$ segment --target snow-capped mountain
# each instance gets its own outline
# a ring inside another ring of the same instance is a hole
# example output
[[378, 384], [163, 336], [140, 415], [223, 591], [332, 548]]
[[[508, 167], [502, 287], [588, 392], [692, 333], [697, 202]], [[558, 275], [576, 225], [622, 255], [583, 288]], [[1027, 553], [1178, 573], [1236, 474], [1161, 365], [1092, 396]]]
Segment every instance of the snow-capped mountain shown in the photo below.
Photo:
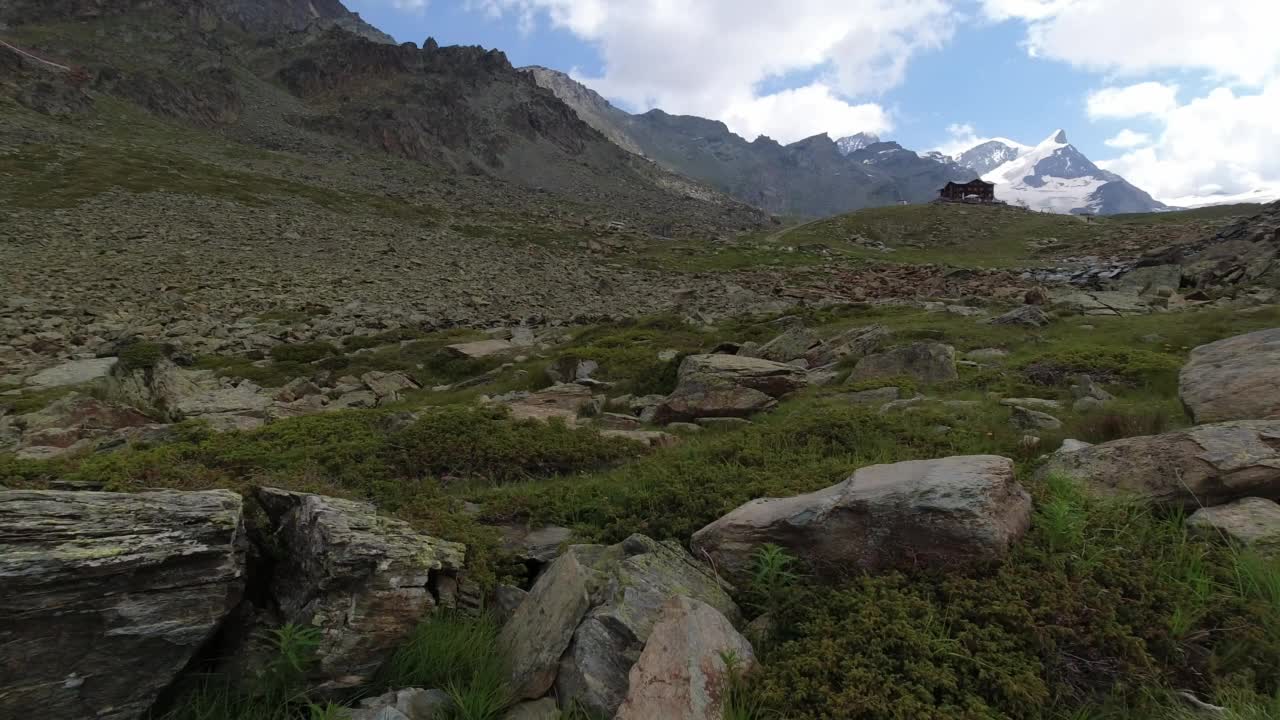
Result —
[[860, 133], [840, 138], [836, 142], [837, 147], [842, 155], [847, 155], [867, 147], [881, 142], [879, 136], [871, 133]]
[[1000, 166], [1015, 159], [1032, 148], [1028, 146], [1006, 138], [995, 138], [971, 148], [957, 155], [952, 158], [956, 163], [973, 171], [980, 176], [988, 173]]
[[1162, 210], [1168, 208], [1116, 174], [1100, 169], [1068, 142], [1065, 131], [1058, 130], [1045, 140], [985, 174], [983, 179], [996, 184], [995, 192], [997, 199], [1039, 210], [1068, 214], [1113, 214]]

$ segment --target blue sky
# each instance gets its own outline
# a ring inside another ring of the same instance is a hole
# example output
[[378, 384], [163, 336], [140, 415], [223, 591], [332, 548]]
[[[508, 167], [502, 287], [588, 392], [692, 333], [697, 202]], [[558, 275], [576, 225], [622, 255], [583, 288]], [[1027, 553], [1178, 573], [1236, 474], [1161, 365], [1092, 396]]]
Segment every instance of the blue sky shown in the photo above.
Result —
[[[1251, 192], [1280, 185], [1280, 123], [1273, 122], [1280, 102], [1280, 45], [1271, 34], [1280, 21], [1279, 0], [1128, 0], [790, 0], [786, 4], [770, 0], [346, 0], [348, 7], [401, 41], [475, 45], [504, 50], [515, 65], [539, 64], [569, 72], [628, 111], [652, 108], [718, 118], [749, 139], [762, 132], [786, 143], [824, 130], [833, 136], [869, 129], [913, 149], [958, 148], [997, 135], [1034, 145], [1060, 126], [1085, 154], [1167, 199]], [[1271, 112], [1269, 123], [1222, 122], [1222, 114]], [[1181, 137], [1201, 132], [1211, 136], [1204, 151], [1188, 151]]]

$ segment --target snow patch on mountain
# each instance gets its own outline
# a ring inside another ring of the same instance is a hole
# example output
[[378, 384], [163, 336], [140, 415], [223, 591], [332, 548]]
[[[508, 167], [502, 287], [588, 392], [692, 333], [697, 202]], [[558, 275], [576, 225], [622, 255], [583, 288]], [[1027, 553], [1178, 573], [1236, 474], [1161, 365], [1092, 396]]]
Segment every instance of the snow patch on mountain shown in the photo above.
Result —
[[836, 144], [841, 154], [846, 156], [852, 153], [871, 145], [876, 144], [881, 142], [879, 136], [871, 133], [859, 133], [848, 136], [836, 140]]
[[1119, 176], [1098, 167], [1069, 143], [1065, 131], [1059, 129], [1033, 148], [1028, 148], [984, 175], [983, 179], [996, 184], [996, 199], [1042, 211], [1076, 214], [1108, 214], [1162, 210], [1167, 208]]
[[1006, 138], [995, 138], [979, 144], [951, 158], [954, 162], [973, 171], [980, 176], [990, 172], [1000, 166], [1017, 158], [1033, 148]]

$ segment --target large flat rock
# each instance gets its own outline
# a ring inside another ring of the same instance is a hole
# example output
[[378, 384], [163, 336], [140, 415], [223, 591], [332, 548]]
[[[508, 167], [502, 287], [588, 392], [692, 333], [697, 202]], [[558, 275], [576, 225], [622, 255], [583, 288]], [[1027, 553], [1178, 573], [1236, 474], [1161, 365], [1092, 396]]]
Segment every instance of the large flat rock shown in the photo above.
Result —
[[116, 357], [71, 360], [56, 366], [45, 369], [27, 378], [26, 385], [32, 389], [46, 389], [87, 383], [96, 381], [107, 377], [117, 362]]
[[808, 377], [803, 369], [763, 359], [721, 354], [687, 356], [682, 362], [678, 372], [678, 384], [673, 392], [657, 409], [656, 418], [658, 422], [690, 421], [698, 418], [715, 417], [746, 417], [776, 405], [777, 399], [806, 386]]
[[1179, 376], [1179, 396], [1197, 424], [1246, 419], [1280, 419], [1280, 327], [1228, 338], [1195, 348]]
[[1280, 498], [1280, 420], [1253, 420], [1210, 424], [1159, 435], [1128, 438], [1086, 447], [1075, 452], [1055, 454], [1040, 472], [1060, 474], [1078, 479], [1093, 489], [1112, 494], [1130, 494], [1157, 504], [1192, 509], [1220, 504], [1244, 497]]
[[1031, 498], [1015, 480], [1012, 460], [997, 456], [960, 456], [933, 460], [912, 461], [862, 468], [842, 483], [811, 493], [783, 499], [758, 499], [745, 504], [695, 533], [692, 540], [695, 555], [706, 555], [718, 570], [737, 580], [749, 577], [755, 553], [766, 544], [779, 545], [801, 560], [820, 578], [836, 580], [850, 573], [919, 565], [948, 566], [1001, 559], [1030, 526]]
[[245, 540], [241, 498], [230, 491], [121, 493], [36, 491], [0, 491], [0, 684], [0, 718], [46, 717], [67, 720], [134, 720], [145, 716], [157, 698], [213, 634], [243, 593]]

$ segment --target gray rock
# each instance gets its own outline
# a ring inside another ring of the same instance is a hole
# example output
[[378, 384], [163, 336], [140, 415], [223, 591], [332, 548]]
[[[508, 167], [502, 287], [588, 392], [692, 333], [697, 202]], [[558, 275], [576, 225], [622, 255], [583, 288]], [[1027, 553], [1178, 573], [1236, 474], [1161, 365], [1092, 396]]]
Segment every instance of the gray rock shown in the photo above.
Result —
[[1042, 430], [1055, 430], [1062, 428], [1062, 422], [1057, 418], [1046, 413], [1019, 406], [1013, 406], [1011, 412], [1010, 423], [1014, 428], [1025, 431]]
[[981, 362], [987, 362], [1001, 359], [1008, 356], [1008, 352], [1004, 350], [995, 348], [984, 348], [969, 351], [964, 354], [964, 357], [969, 360]]
[[999, 456], [962, 456], [865, 467], [843, 482], [816, 492], [784, 499], [763, 499], [751, 501], [696, 532], [691, 540], [695, 554], [708, 556], [716, 568], [734, 579], [749, 576], [754, 554], [763, 544], [776, 543], [801, 559], [821, 578], [833, 580], [859, 570], [873, 571], [913, 565], [931, 565], [942, 567], [1002, 558], [1030, 526], [1031, 498], [1014, 479], [1013, 461]]
[[385, 404], [399, 400], [401, 392], [417, 389], [421, 386], [402, 372], [390, 372], [370, 371], [361, 376], [361, 381], [376, 397], [379, 404]]
[[520, 560], [547, 563], [559, 555], [562, 547], [567, 545], [572, 536], [572, 531], [568, 528], [556, 526], [546, 526], [535, 528], [514, 525], [502, 527], [502, 547], [505, 552]]
[[703, 417], [697, 418], [694, 422], [694, 426], [700, 429], [718, 429], [722, 430], [737, 429], [749, 426], [753, 424], [750, 420], [732, 417]]
[[1070, 378], [1071, 385], [1070, 390], [1074, 398], [1073, 409], [1078, 412], [1082, 412], [1097, 409], [1116, 398], [1100, 386], [1088, 374], [1079, 374]]
[[351, 712], [349, 720], [443, 720], [454, 706], [454, 702], [446, 692], [436, 689], [426, 690], [414, 688], [389, 692], [377, 697], [364, 699], [360, 703], [361, 708]]
[[1024, 305], [989, 320], [990, 325], [1013, 325], [1032, 328], [1044, 327], [1050, 324], [1052, 319], [1046, 312], [1036, 305]]
[[1211, 424], [1154, 436], [1128, 438], [1091, 446], [1075, 452], [1054, 455], [1040, 471], [1042, 475], [1054, 473], [1076, 478], [1101, 493], [1136, 495], [1158, 505], [1180, 507], [1190, 510], [1252, 496], [1280, 500], [1280, 420], [1256, 420]]
[[1000, 400], [1000, 404], [1009, 407], [1019, 407], [1028, 409], [1045, 411], [1058, 410], [1062, 409], [1062, 403], [1056, 400], [1037, 398], [1005, 398]]
[[840, 394], [836, 398], [854, 405], [881, 405], [901, 399], [901, 390], [894, 386], [874, 389]]
[[1280, 504], [1264, 498], [1244, 498], [1227, 504], [1198, 510], [1187, 519], [1188, 527], [1205, 536], [1227, 538], [1241, 545], [1254, 547], [1266, 553], [1280, 553]]
[[885, 327], [878, 324], [850, 329], [809, 350], [805, 357], [809, 362], [811, 367], [820, 367], [841, 361], [852, 361], [857, 360], [875, 351], [892, 333]]
[[1162, 295], [1167, 296], [1177, 292], [1181, 284], [1182, 274], [1181, 265], [1168, 265], [1149, 266], [1133, 269], [1121, 277], [1117, 283], [1117, 289], [1123, 292], [1131, 292], [1140, 296], [1151, 295]]
[[555, 560], [541, 576], [500, 632], [499, 643], [510, 662], [510, 687], [516, 699], [537, 699], [546, 694], [554, 684], [560, 660], [573, 638], [578, 626], [597, 598], [608, 579], [591, 566], [604, 549], [598, 546], [575, 546]]
[[1063, 293], [1055, 293], [1052, 299], [1054, 306], [1075, 313], [1093, 316], [1128, 316], [1148, 314], [1153, 310], [1147, 300], [1131, 292], [1107, 291], [1070, 291]]
[[740, 617], [739, 611], [717, 578], [678, 544], [673, 542], [663, 543], [635, 534], [622, 543], [608, 548], [597, 557], [594, 568], [609, 577], [596, 606], [584, 618], [561, 662], [555, 688], [562, 701], [573, 701], [589, 711], [611, 717], [626, 696], [628, 673], [647, 641], [664, 603], [678, 595], [696, 598], [737, 621]]
[[591, 375], [599, 369], [599, 365], [596, 361], [572, 356], [563, 356], [548, 365], [544, 372], [553, 383], [573, 383], [592, 379]]
[[850, 382], [899, 377], [907, 377], [923, 384], [947, 382], [957, 378], [954, 347], [934, 342], [918, 342], [909, 345], [896, 347], [886, 352], [866, 356], [857, 362], [849, 378]]
[[1093, 446], [1093, 444], [1073, 439], [1064, 439], [1057, 453], [1070, 453], [1079, 451]]
[[155, 700], [212, 636], [243, 593], [245, 540], [241, 497], [228, 491], [119, 493], [43, 491], [0, 491], [0, 498], [0, 643], [6, 650], [5, 672], [0, 675], [0, 717], [31, 717], [33, 712], [62, 720], [133, 720], [145, 716]]
[[739, 353], [739, 356], [754, 357], [781, 363], [785, 363], [798, 359], [803, 359], [810, 350], [821, 343], [820, 339], [811, 331], [801, 326], [795, 326], [788, 329], [778, 336], [761, 346]]
[[1184, 405], [1197, 423], [1209, 423], [1241, 419], [1280, 419], [1280, 327], [1230, 338], [1198, 347], [1192, 351], [1188, 363], [1181, 369], [1179, 395]]
[[503, 720], [559, 720], [563, 717], [555, 701], [549, 698], [539, 700], [524, 702], [513, 707], [503, 716]]
[[114, 357], [105, 357], [68, 361], [37, 373], [26, 380], [26, 385], [33, 389], [44, 389], [89, 383], [107, 378], [118, 360]]
[[156, 408], [172, 422], [211, 414], [264, 416], [273, 399], [254, 383], [247, 381], [235, 383], [219, 378], [213, 371], [182, 368], [163, 356], [151, 367], [121, 371], [118, 364], [112, 379], [116, 395], [135, 407]]
[[284, 621], [314, 626], [323, 632], [314, 677], [329, 690], [363, 684], [413, 628], [440, 603], [432, 590], [442, 578], [453, 577], [463, 566], [466, 546], [418, 533], [406, 522], [378, 516], [372, 504], [261, 487], [256, 494], [270, 518], [273, 539], [280, 551], [270, 589]]
[[643, 651], [630, 674], [628, 693], [616, 716], [617, 720], [720, 720], [724, 717], [730, 673], [725, 657], [735, 657], [740, 672], [748, 672], [755, 666], [755, 656], [750, 643], [734, 629], [732, 622], [712, 606], [688, 597], [674, 597], [662, 607], [661, 614]]
[[443, 350], [446, 354], [456, 357], [471, 359], [482, 359], [515, 351], [516, 346], [506, 340], [498, 339], [485, 340], [454, 344], [446, 346]]
[[493, 610], [495, 616], [501, 624], [505, 624], [514, 614], [516, 610], [528, 595], [528, 591], [514, 586], [502, 584], [496, 587], [494, 591]]
[[681, 363], [677, 388], [658, 407], [654, 417], [657, 422], [687, 421], [708, 417], [746, 417], [774, 406], [778, 398], [805, 387], [807, 381], [804, 370], [789, 365], [756, 358], [714, 354], [688, 356]]

